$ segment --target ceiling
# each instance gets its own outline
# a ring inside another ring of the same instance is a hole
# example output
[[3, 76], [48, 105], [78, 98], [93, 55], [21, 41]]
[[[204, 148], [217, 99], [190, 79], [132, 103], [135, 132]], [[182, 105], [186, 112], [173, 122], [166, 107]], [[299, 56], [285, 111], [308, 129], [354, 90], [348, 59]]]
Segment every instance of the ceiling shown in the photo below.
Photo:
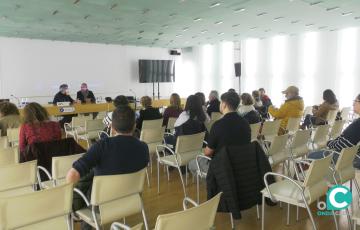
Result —
[[360, 0], [354, 0], [216, 0], [0, 0], [0, 36], [39, 39], [114, 44], [178, 48], [210, 43], [214, 43], [224, 40], [235, 41], [250, 37], [264, 38], [280, 34], [296, 34], [308, 31], [334, 31], [345, 27], [360, 26]]

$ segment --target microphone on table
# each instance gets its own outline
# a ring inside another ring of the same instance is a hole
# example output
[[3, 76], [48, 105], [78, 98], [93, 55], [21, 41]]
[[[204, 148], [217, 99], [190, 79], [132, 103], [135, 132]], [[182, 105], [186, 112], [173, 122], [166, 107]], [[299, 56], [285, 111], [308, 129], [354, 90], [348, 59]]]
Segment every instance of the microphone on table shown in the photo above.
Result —
[[20, 99], [12, 94], [10, 96], [15, 99], [17, 100], [19, 108], [21, 106]]
[[136, 97], [136, 93], [131, 89], [128, 90], [133, 93], [134, 97], [135, 110], [136, 112], [137, 103], [136, 99], [137, 101]]

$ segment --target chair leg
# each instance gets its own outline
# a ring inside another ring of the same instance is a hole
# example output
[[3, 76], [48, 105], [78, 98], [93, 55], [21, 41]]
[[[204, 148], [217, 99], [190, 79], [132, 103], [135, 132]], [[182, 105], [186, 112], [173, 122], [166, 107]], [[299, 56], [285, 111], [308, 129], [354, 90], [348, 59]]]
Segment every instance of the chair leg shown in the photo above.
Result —
[[351, 230], [352, 222], [351, 218], [348, 207], [345, 211], [346, 211], [347, 219], [348, 219], [349, 229]]
[[265, 198], [263, 194], [262, 197], [262, 211], [261, 216], [262, 214], [261, 219], [261, 230], [264, 230], [264, 224], [265, 220], [264, 219], [265, 215], [264, 211], [265, 213]]
[[290, 205], [288, 202], [287, 209], [287, 221], [286, 225], [288, 225], [289, 227], [290, 223]]
[[196, 177], [197, 191], [197, 201], [198, 205], [199, 203], [200, 197], [199, 199], [200, 195], [199, 192], [200, 194], [199, 189], [199, 174], [197, 173]]
[[170, 181], [169, 168], [169, 166], [166, 166], [166, 170], [167, 176], [168, 181]]
[[235, 230], [233, 229], [235, 229], [233, 215], [232, 217], [232, 213], [230, 213], [231, 229]]
[[180, 166], [177, 166], [177, 167], [181, 181], [184, 193], [184, 197], [187, 197], [186, 192], [185, 186], [181, 171]]
[[317, 230], [317, 228], [314, 220], [310, 209], [307, 203], [305, 203], [306, 208], [312, 224], [314, 230]]
[[157, 179], [158, 193], [159, 195], [160, 189], [160, 164], [158, 159], [157, 162]]
[[[335, 225], [336, 229], [336, 230], [340, 229], [338, 227], [338, 224], [336, 216], [334, 211], [332, 211], [332, 213]], [[350, 224], [350, 226], [351, 226], [351, 225]]]
[[146, 174], [148, 187], [150, 187], [150, 182], [149, 177], [148, 170], [146, 167]]
[[360, 197], [360, 188], [358, 183], [356, 179], [355, 178], [351, 181], [353, 181], [356, 189], [359, 197]]
[[296, 221], [299, 221], [299, 208], [297, 205], [296, 214]]
[[257, 219], [260, 220], [260, 215], [259, 206], [257, 203], [256, 207], [257, 215]]
[[147, 221], [145, 212], [142, 200], [141, 202], [142, 214], [145, 227], [145, 230], [149, 230], [148, 224]]
[[188, 184], [188, 169], [186, 164], [185, 169], [185, 183], [187, 187]]

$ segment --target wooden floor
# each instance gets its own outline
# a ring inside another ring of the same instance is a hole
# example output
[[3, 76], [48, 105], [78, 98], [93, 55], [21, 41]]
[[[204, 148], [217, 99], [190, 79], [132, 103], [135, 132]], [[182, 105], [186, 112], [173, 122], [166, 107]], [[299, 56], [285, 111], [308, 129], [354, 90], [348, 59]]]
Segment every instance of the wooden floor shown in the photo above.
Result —
[[[145, 184], [143, 196], [146, 213], [150, 229], [153, 229], [158, 215], [182, 210], [182, 201], [184, 197], [178, 172], [174, 170], [170, 172], [170, 182], [167, 181], [166, 174], [161, 167], [161, 177], [160, 194], [157, 194], [156, 173], [156, 167], [154, 163], [154, 168], [151, 177], [151, 187], [149, 188]], [[312, 229], [311, 223], [305, 209], [300, 209], [300, 220], [296, 223], [296, 211], [295, 207], [291, 207], [290, 225], [286, 227], [286, 205], [281, 208], [278, 206], [273, 207], [265, 206], [265, 229], [278, 230], [282, 229], [291, 230], [297, 230]], [[246, 230], [251, 229], [261, 229], [261, 221], [256, 218], [256, 207], [242, 212], [242, 220], [235, 221], [236, 229], [242, 229]], [[333, 216], [317, 216], [317, 210], [316, 205], [312, 205], [311, 207], [318, 229], [324, 229], [329, 230], [336, 229], [332, 217]], [[223, 230], [231, 229], [229, 214], [218, 213], [216, 217], [216, 229]], [[196, 182], [193, 183], [190, 175], [189, 178], [189, 184], [187, 187], [188, 195], [195, 200], [196, 198]], [[126, 223], [131, 226], [142, 222], [141, 214], [127, 218], [126, 219]], [[348, 229], [348, 226], [346, 216], [343, 215], [338, 217], [340, 229]], [[201, 183], [201, 200], [202, 202], [206, 200], [206, 192], [205, 183]], [[79, 229], [79, 225], [77, 223], [75, 228]], [[355, 196], [356, 192], [353, 199], [358, 200]], [[356, 176], [360, 179], [360, 174]], [[355, 206], [356, 210], [358, 207], [356, 204]], [[109, 229], [107, 226], [103, 229]]]

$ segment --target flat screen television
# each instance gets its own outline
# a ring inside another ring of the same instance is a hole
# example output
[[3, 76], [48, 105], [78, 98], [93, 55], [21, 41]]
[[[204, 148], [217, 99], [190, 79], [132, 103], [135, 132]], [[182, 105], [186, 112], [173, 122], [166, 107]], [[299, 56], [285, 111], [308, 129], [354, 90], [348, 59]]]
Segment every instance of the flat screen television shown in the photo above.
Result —
[[171, 60], [139, 60], [139, 82], [142, 83], [163, 82], [175, 82], [175, 61]]

